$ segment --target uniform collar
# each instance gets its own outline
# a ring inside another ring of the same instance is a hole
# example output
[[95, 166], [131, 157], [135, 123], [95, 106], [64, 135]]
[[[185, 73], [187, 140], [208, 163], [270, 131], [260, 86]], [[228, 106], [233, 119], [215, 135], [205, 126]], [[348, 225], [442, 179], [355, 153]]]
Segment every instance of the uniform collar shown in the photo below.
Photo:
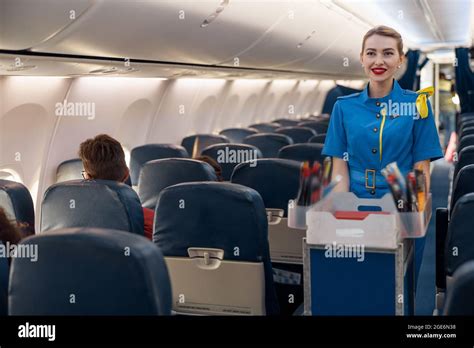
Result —
[[390, 100], [395, 98], [401, 94], [402, 93], [402, 89], [398, 83], [396, 79], [393, 79], [393, 83], [391, 92], [389, 94], [382, 98], [373, 98], [369, 97], [368, 89], [369, 87], [369, 82], [367, 85], [364, 89], [361, 95], [363, 103], [371, 103], [382, 102]]

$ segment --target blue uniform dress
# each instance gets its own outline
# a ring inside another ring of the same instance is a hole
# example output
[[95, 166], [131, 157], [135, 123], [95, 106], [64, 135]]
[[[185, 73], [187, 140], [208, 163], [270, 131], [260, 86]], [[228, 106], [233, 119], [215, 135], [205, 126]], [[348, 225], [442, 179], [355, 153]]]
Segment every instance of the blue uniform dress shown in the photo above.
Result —
[[368, 94], [368, 86], [361, 92], [338, 98], [333, 109], [323, 151], [324, 155], [341, 158], [347, 161], [349, 170], [350, 182], [350, 191], [355, 193], [359, 198], [380, 198], [390, 190], [380, 171], [389, 163], [396, 162], [401, 171], [405, 175], [412, 170], [416, 162], [424, 160], [433, 160], [443, 157], [439, 139], [431, 107], [428, 101], [429, 117], [421, 118], [418, 113], [415, 102], [418, 96], [416, 92], [402, 89], [394, 79], [392, 91], [386, 96], [382, 98], [370, 98]]
[[[347, 161], [350, 179], [350, 191], [355, 193], [359, 198], [380, 198], [390, 190], [380, 171], [389, 163], [396, 162], [404, 176], [413, 169], [415, 163], [424, 160], [433, 160], [443, 157], [439, 139], [431, 107], [428, 100], [428, 116], [424, 118], [420, 117], [415, 102], [418, 96], [416, 92], [402, 89], [394, 79], [392, 90], [388, 95], [382, 98], [370, 98], [368, 92], [368, 86], [361, 92], [338, 98], [333, 109], [323, 151], [324, 155], [340, 158]], [[416, 258], [416, 280], [421, 264], [425, 238], [416, 240], [415, 250]]]

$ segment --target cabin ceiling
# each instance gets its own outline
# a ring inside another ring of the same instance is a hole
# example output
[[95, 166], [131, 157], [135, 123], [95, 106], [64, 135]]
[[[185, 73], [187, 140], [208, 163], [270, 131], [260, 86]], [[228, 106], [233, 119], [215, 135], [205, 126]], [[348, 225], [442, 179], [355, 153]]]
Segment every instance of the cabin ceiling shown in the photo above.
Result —
[[[282, 1], [278, 0], [204, 0], [200, 1], [158, 0], [0, 0], [0, 75], [59, 75], [68, 76], [98, 74], [90, 71], [104, 70], [111, 75], [170, 77], [198, 76], [202, 77], [299, 78], [336, 78], [359, 79], [364, 77], [358, 59], [362, 37], [371, 26], [382, 23], [391, 25], [402, 32], [409, 47], [430, 50], [435, 46], [453, 47], [462, 41], [471, 40], [472, 0], [313, 0]], [[12, 69], [17, 57], [30, 68]], [[128, 58], [132, 63], [129, 68], [124, 63]]]

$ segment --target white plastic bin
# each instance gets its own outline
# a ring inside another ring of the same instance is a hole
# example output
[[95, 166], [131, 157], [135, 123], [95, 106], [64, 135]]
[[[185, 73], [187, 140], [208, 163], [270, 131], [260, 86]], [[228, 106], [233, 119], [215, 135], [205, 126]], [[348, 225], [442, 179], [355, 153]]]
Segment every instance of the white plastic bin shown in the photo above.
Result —
[[[431, 215], [431, 194], [429, 195], [423, 212], [399, 213], [394, 203], [392, 196], [389, 192], [380, 199], [361, 199], [351, 192], [335, 192], [313, 206], [306, 212], [307, 238], [307, 243], [316, 245], [341, 244], [352, 244], [363, 245], [368, 248], [396, 249], [399, 242], [404, 238], [419, 238], [424, 237]], [[371, 207], [378, 207], [384, 214], [369, 214], [363, 220], [345, 219], [338, 219], [333, 215], [338, 211], [355, 212], [369, 209], [361, 209], [362, 206]]]

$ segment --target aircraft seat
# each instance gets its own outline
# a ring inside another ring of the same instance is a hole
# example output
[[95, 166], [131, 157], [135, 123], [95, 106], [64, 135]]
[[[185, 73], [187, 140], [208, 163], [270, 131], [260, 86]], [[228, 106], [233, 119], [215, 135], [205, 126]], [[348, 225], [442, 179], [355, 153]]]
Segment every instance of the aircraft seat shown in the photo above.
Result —
[[0, 207], [2, 207], [9, 218], [18, 224], [23, 235], [24, 236], [30, 235], [35, 233], [35, 221], [33, 201], [28, 189], [23, 184], [12, 181], [0, 179]]
[[223, 130], [218, 134], [226, 136], [229, 139], [231, 143], [242, 143], [243, 139], [248, 136], [250, 135], [257, 134], [258, 130], [251, 128], [228, 128]]
[[[82, 160], [78, 158], [67, 160], [59, 164], [56, 174], [56, 183], [59, 183], [67, 181], [76, 180], [83, 180], [82, 171], [84, 170]], [[124, 183], [128, 185], [128, 186], [132, 186], [130, 176]]]
[[43, 197], [41, 213], [41, 224], [40, 228], [41, 232], [72, 227], [90, 227], [114, 229], [131, 232], [137, 234], [144, 235], [144, 222], [143, 211], [137, 193], [129, 186], [115, 181], [101, 180], [76, 180], [55, 184], [48, 188]]
[[465, 147], [461, 150], [458, 153], [458, 160], [459, 161], [455, 162], [453, 175], [452, 179], [454, 184], [458, 175], [459, 171], [465, 166], [472, 164], [474, 164], [474, 145], [470, 145]]
[[326, 156], [322, 156], [323, 144], [309, 143], [300, 143], [286, 146], [280, 149], [278, 157], [281, 158], [303, 162], [306, 161], [310, 161], [310, 163], [317, 161], [322, 164]]
[[294, 144], [301, 143], [306, 143], [311, 137], [316, 135], [316, 132], [311, 128], [305, 127], [295, 126], [293, 127], [286, 127], [278, 128], [275, 132], [275, 133], [289, 136], [293, 141]]
[[446, 295], [446, 301], [444, 309], [444, 315], [453, 316], [474, 316], [474, 261], [468, 261], [461, 265], [454, 274], [451, 285]]
[[474, 193], [467, 193], [458, 199], [451, 213], [451, 217], [449, 222], [445, 250], [445, 258], [446, 274], [448, 278], [447, 284], [447, 288], [449, 288], [449, 279], [460, 265], [467, 261], [474, 260], [474, 235], [472, 232], [472, 226], [474, 221], [472, 212], [474, 209]]
[[310, 143], [315, 143], [324, 144], [326, 139], [326, 135], [324, 132], [323, 134], [319, 134], [312, 137], [307, 141]]
[[249, 128], [257, 129], [259, 133], [271, 133], [275, 131], [277, 129], [281, 127], [282, 126], [278, 123], [274, 122], [264, 122], [262, 123], [258, 123], [250, 125]]
[[168, 158], [189, 158], [189, 155], [185, 148], [181, 146], [172, 144], [148, 144], [133, 148], [130, 155], [130, 173], [131, 181], [132, 185], [137, 186], [139, 181], [140, 172], [146, 162], [153, 160]]
[[222, 172], [222, 176], [225, 181], [229, 181], [233, 171], [238, 164], [248, 161], [255, 161], [263, 156], [260, 150], [256, 147], [251, 145], [229, 143], [231, 144], [217, 144], [206, 147], [201, 153], [212, 158], [221, 166]]
[[307, 122], [302, 122], [297, 125], [301, 127], [305, 127], [312, 128], [318, 134], [326, 133], [328, 128], [328, 124], [324, 122], [320, 121], [305, 121]]
[[34, 262], [27, 258], [14, 258], [11, 267], [11, 280], [9, 288], [9, 315], [83, 315], [92, 316], [169, 315], [171, 311], [171, 291], [169, 277], [162, 253], [155, 245], [146, 239], [134, 234], [116, 230], [89, 228], [72, 228], [43, 233], [23, 240], [21, 244], [38, 250], [38, 259]]
[[187, 182], [217, 181], [216, 173], [213, 167], [209, 164], [199, 160], [179, 158], [172, 158], [170, 159], [163, 159], [150, 161], [146, 163], [141, 172], [138, 189], [138, 194], [144, 207], [154, 209], [158, 198], [164, 188], [177, 184]]
[[[230, 182], [254, 188], [260, 194], [266, 207], [269, 226], [268, 236], [270, 249], [270, 254], [273, 266], [275, 285], [280, 304], [282, 314], [291, 315], [303, 301], [303, 252], [302, 241], [306, 234], [306, 229], [295, 229], [288, 227], [287, 212], [289, 201], [296, 198], [300, 183], [300, 162], [284, 159], [259, 159], [255, 167], [251, 167], [247, 162], [236, 166]], [[294, 300], [291, 304], [288, 300], [290, 295], [293, 295]]]
[[289, 127], [298, 126], [296, 125], [302, 121], [298, 119], [297, 119], [279, 118], [281, 119], [277, 119], [273, 122], [275, 122], [279, 124], [283, 127]]
[[466, 135], [459, 139], [458, 153], [459, 153], [465, 148], [468, 146], [473, 146], [474, 144], [474, 135]]
[[474, 135], [474, 126], [471, 126], [463, 128], [461, 134], [461, 139], [463, 136], [470, 135]]
[[264, 158], [278, 158], [278, 151], [283, 147], [287, 145], [294, 144], [291, 138], [287, 136], [282, 134], [268, 133], [258, 133], [260, 134], [253, 135], [246, 137], [243, 141], [244, 144], [252, 145], [256, 147], [261, 151]]
[[201, 153], [202, 149], [206, 148], [208, 146], [219, 143], [230, 143], [230, 141], [227, 137], [223, 135], [207, 134], [197, 134], [191, 135], [186, 137], [182, 139], [181, 146], [183, 146], [186, 150], [192, 159], [193, 158], [198, 157]]
[[173, 290], [173, 308], [177, 313], [232, 315], [271, 315], [278, 314], [279, 310], [273, 283], [268, 244], [268, 226], [262, 199], [256, 191], [244, 186], [221, 182], [205, 182], [203, 183], [184, 183], [168, 187], [161, 192], [156, 207], [153, 241], [160, 247], [165, 257], [169, 271]]

